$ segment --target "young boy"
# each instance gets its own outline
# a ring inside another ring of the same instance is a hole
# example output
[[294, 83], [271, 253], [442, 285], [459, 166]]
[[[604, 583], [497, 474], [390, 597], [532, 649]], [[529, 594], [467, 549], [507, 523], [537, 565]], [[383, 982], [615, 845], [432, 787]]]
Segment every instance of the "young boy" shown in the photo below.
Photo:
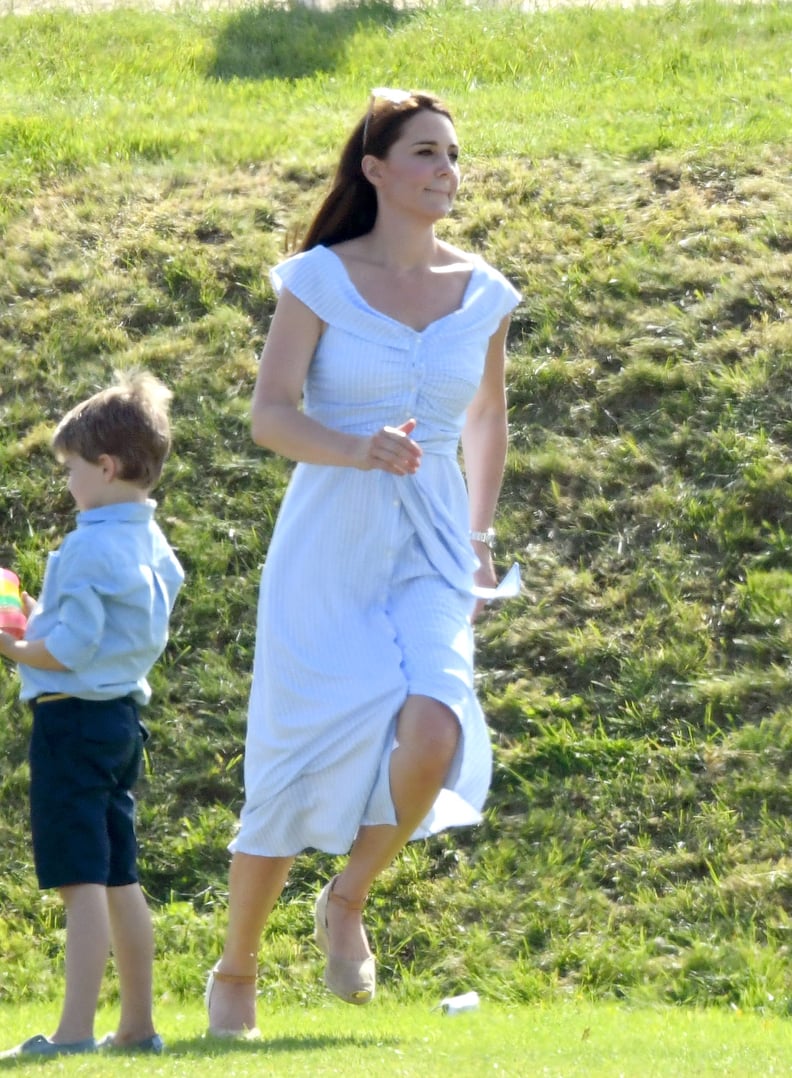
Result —
[[[29, 621], [22, 641], [0, 631], [0, 654], [19, 664], [22, 700], [30, 701], [33, 712], [30, 800], [34, 860], [40, 888], [58, 888], [66, 909], [65, 998], [58, 1027], [50, 1038], [38, 1034], [3, 1055], [46, 1056], [96, 1051], [97, 1047], [161, 1052], [164, 1044], [154, 1029], [152, 1013], [153, 930], [149, 910], [137, 877], [133, 787], [138, 777], [146, 734], [137, 711], [150, 700], [148, 672], [165, 647], [171, 610], [184, 573], [153, 517], [156, 503], [149, 498], [170, 448], [169, 391], [151, 375], [137, 372], [71, 409], [53, 435], [53, 450], [68, 472], [68, 488], [78, 508], [77, 527], [49, 557], [40, 601], [22, 595]], [[111, 943], [120, 981], [121, 1014], [117, 1031], [98, 1042], [94, 1039], [95, 1010]]]

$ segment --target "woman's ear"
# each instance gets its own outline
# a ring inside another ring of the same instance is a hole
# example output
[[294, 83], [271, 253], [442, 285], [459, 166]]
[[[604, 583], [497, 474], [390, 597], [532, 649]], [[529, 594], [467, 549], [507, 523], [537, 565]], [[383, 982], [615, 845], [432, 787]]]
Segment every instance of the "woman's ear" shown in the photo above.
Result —
[[382, 174], [382, 163], [380, 159], [370, 154], [366, 154], [361, 161], [361, 170], [364, 176], [372, 185], [376, 186]]

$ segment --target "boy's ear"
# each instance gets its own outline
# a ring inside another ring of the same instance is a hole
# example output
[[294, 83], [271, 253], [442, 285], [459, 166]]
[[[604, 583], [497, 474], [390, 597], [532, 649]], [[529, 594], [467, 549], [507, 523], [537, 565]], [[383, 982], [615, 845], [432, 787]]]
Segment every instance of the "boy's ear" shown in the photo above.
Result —
[[110, 482], [119, 477], [121, 470], [121, 464], [119, 459], [109, 454], [101, 454], [96, 462], [102, 468], [103, 477], [106, 482]]

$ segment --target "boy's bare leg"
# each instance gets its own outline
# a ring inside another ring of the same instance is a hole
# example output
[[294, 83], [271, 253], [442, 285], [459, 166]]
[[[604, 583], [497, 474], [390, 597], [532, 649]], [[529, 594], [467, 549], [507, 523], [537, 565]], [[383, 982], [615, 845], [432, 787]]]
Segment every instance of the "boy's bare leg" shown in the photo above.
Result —
[[152, 992], [154, 949], [154, 939], [151, 915], [140, 885], [136, 884], [108, 888], [107, 893], [113, 954], [119, 977], [121, 1011], [118, 1028], [113, 1037], [113, 1043], [118, 1046], [135, 1043], [154, 1036]]
[[106, 887], [95, 884], [81, 884], [59, 888], [59, 892], [66, 908], [66, 992], [59, 1024], [51, 1039], [56, 1043], [75, 1043], [94, 1036], [94, 1021], [101, 984], [109, 955], [110, 937]]

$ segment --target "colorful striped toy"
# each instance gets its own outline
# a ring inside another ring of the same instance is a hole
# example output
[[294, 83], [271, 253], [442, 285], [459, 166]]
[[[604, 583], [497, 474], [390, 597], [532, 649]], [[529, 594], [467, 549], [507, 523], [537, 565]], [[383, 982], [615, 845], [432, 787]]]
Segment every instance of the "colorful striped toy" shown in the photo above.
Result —
[[6, 569], [0, 569], [0, 629], [19, 639], [24, 635], [27, 621], [22, 608], [19, 579], [14, 573]]

